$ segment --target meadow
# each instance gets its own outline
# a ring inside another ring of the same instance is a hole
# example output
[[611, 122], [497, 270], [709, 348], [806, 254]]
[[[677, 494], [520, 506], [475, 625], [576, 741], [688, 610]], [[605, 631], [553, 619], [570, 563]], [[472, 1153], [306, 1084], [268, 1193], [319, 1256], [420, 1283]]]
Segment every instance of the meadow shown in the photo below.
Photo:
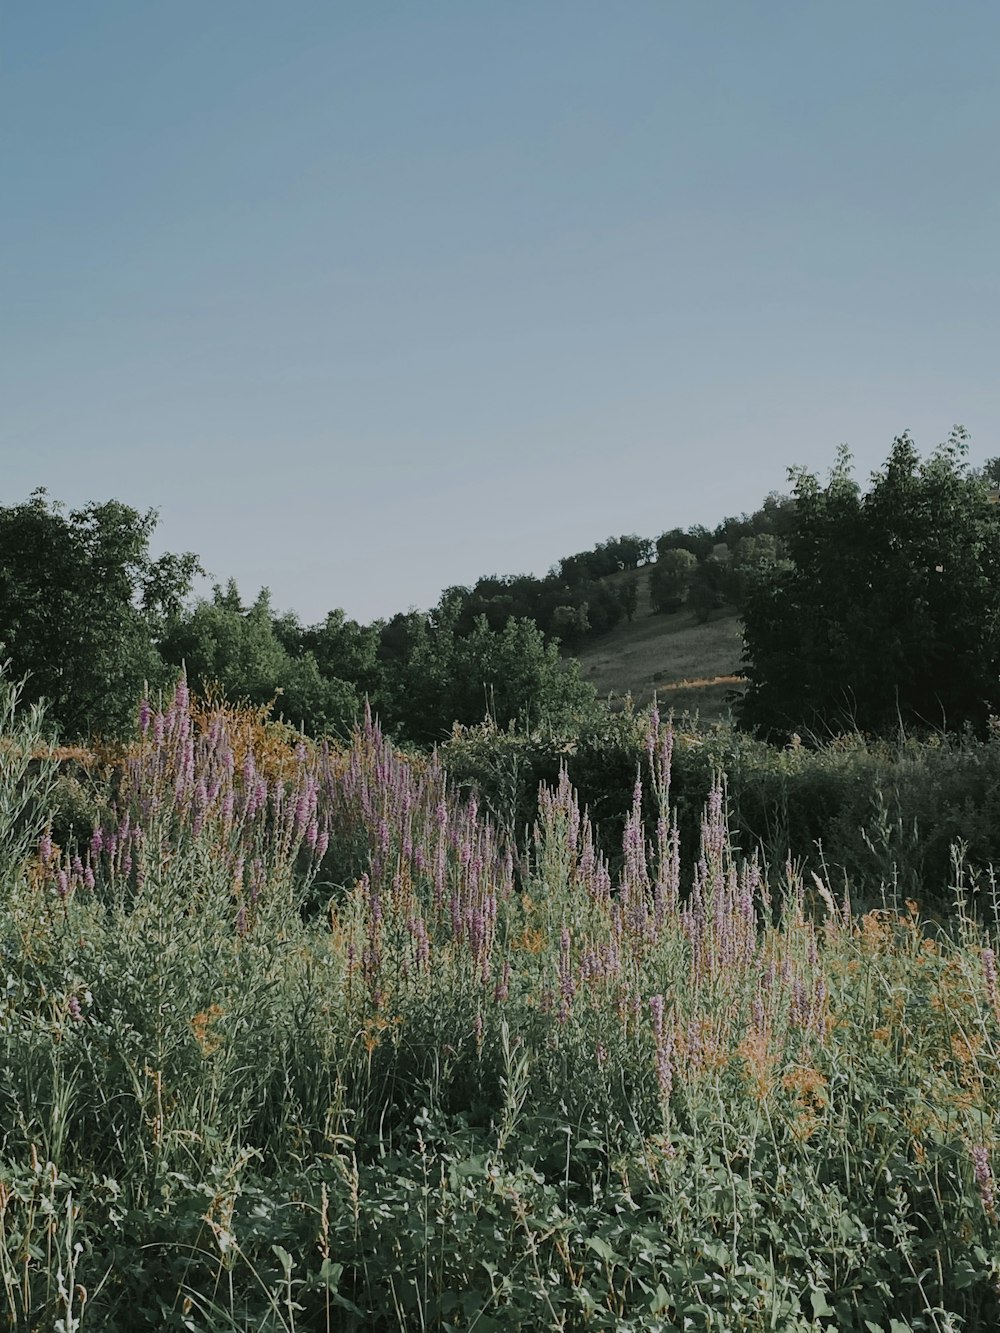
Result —
[[0, 1309], [9, 1330], [537, 1330], [978, 1330], [1000, 1321], [1000, 1228], [995, 1177], [1000, 1031], [996, 884], [986, 871], [975, 912], [959, 856], [945, 886], [951, 912], [930, 922], [916, 900], [764, 862], [732, 836], [722, 772], [715, 771], [698, 821], [681, 825], [671, 783], [679, 737], [656, 712], [629, 714], [638, 760], [618, 853], [609, 859], [564, 770], [539, 793], [532, 836], [517, 842], [445, 773], [442, 757], [400, 753], [368, 716], [343, 746], [313, 744], [257, 712], [193, 701], [183, 680], [163, 704], [143, 702], [132, 741], [114, 753], [76, 756], [84, 800], [75, 826], [53, 818], [59, 761], [39, 712], [19, 707], [16, 687], [0, 679]]
[[634, 622], [621, 624], [575, 652], [585, 679], [595, 686], [599, 697], [618, 707], [627, 695], [638, 705], [647, 706], [656, 698], [664, 709], [668, 707], [677, 715], [697, 715], [703, 722], [728, 718], [743, 683], [738, 677], [742, 645], [740, 621], [730, 607], [702, 622], [687, 608], [672, 615], [653, 615], [648, 608], [648, 595], [642, 596], [649, 579], [645, 570], [638, 572], [639, 610]]

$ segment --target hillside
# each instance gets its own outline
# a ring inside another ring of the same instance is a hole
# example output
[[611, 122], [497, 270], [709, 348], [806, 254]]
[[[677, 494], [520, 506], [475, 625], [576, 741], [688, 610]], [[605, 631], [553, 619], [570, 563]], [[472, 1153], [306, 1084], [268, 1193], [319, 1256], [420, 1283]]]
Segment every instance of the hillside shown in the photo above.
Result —
[[727, 695], [739, 688], [738, 673], [742, 649], [740, 619], [728, 609], [714, 614], [706, 623], [699, 623], [692, 612], [684, 610], [672, 615], [650, 613], [647, 570], [642, 570], [636, 616], [631, 624], [625, 622], [577, 652], [585, 677], [593, 683], [601, 697], [610, 697], [613, 703], [629, 693], [637, 703], [649, 703], [655, 694], [663, 708], [679, 713], [698, 713], [703, 720], [714, 720], [728, 715]]

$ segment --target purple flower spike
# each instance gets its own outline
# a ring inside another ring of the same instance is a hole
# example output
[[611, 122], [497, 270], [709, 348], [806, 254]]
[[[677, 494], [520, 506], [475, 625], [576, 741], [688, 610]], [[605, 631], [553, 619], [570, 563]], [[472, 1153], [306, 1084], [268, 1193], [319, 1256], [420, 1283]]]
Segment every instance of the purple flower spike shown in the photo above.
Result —
[[996, 1216], [995, 1198], [996, 1190], [996, 1185], [991, 1166], [989, 1153], [986, 1147], [981, 1145], [972, 1145], [970, 1149], [970, 1155], [973, 1165], [974, 1175], [984, 1209], [992, 1217]]
[[809, 1022], [809, 1007], [805, 987], [801, 979], [796, 976], [793, 981], [790, 1009], [790, 1021], [794, 1027], [803, 1028], [807, 1027]]
[[665, 1003], [662, 995], [653, 995], [649, 1001], [652, 1021], [656, 1061], [657, 1079], [663, 1104], [669, 1103], [672, 1091], [673, 1077], [673, 1053], [674, 1043], [673, 1032], [666, 1033], [664, 1024], [665, 1010]]
[[568, 1015], [570, 1005], [576, 993], [576, 986], [572, 973], [571, 950], [571, 940], [569, 930], [564, 926], [561, 931], [560, 942], [560, 956], [558, 964], [559, 990], [562, 1002], [560, 1013], [561, 1020], [565, 1022]]
[[994, 1011], [1000, 1014], [1000, 994], [998, 994], [998, 977], [995, 951], [991, 948], [987, 947], [982, 949], [981, 956], [985, 987], [987, 998]]

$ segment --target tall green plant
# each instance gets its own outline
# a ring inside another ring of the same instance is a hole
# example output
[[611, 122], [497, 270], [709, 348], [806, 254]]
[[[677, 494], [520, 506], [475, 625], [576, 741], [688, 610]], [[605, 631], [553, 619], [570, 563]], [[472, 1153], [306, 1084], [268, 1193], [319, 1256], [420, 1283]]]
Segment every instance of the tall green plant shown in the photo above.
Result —
[[0, 664], [0, 849], [0, 895], [10, 890], [28, 856], [36, 847], [48, 816], [48, 805], [58, 764], [50, 754], [49, 736], [44, 724], [44, 712], [38, 704], [22, 707], [23, 684], [11, 680], [8, 669]]

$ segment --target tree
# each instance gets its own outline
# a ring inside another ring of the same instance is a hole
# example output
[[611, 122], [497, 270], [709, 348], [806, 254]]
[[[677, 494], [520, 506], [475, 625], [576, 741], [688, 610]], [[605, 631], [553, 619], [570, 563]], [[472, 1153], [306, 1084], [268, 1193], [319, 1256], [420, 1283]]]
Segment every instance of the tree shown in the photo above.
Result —
[[510, 620], [501, 632], [493, 631], [485, 617], [480, 617], [471, 634], [461, 635], [448, 625], [410, 627], [409, 650], [385, 662], [385, 686], [378, 703], [384, 721], [410, 740], [424, 745], [445, 739], [455, 722], [477, 724], [488, 715], [502, 728], [514, 723], [535, 725], [543, 721], [559, 727], [594, 705], [594, 688], [581, 676], [579, 663], [561, 661], [556, 642], [546, 642], [543, 632], [529, 619]]
[[883, 734], [906, 728], [985, 729], [990, 714], [1000, 711], [1000, 508], [990, 502], [987, 486], [965, 464], [967, 433], [959, 426], [927, 461], [921, 461], [908, 433], [896, 439], [885, 468], [873, 476], [870, 490], [863, 496], [851, 473], [849, 453], [842, 449], [825, 487], [806, 470], [793, 470], [795, 512], [786, 540], [790, 565], [753, 584], [743, 605], [746, 693], [738, 706], [741, 723], [771, 738], [798, 732], [828, 733], [854, 728]]
[[694, 553], [680, 547], [666, 549], [652, 568], [650, 574], [650, 596], [655, 611], [675, 614], [687, 600], [698, 562]]
[[295, 657], [311, 652], [323, 677], [351, 682], [360, 694], [375, 694], [380, 678], [378, 655], [381, 628], [380, 624], [364, 625], [347, 618], [342, 609], [330, 611], [320, 624], [301, 629], [294, 617], [282, 617], [275, 625], [276, 632], [290, 654]]
[[49, 717], [66, 737], [117, 736], [130, 731], [145, 680], [157, 685], [163, 675], [163, 665], [155, 645], [168, 618], [177, 613], [200, 566], [192, 553], [151, 558], [148, 545], [158, 519], [154, 510], [143, 514], [115, 500], [66, 512], [40, 488], [24, 503], [0, 509], [0, 641], [15, 676], [28, 675], [23, 696], [27, 704], [46, 699]]
[[664, 533], [657, 539], [655, 544], [657, 555], [661, 558], [668, 550], [679, 549], [689, 550], [699, 561], [705, 558], [711, 553], [715, 540], [714, 534], [702, 525], [694, 525], [688, 529], [674, 528]]
[[766, 533], [741, 537], [734, 546], [726, 578], [726, 593], [728, 600], [740, 607], [746, 601], [751, 589], [757, 582], [774, 578], [779, 571], [788, 569], [791, 565], [786, 556], [784, 544], [781, 539], [770, 533]]
[[700, 562], [693, 576], [688, 601], [699, 623], [706, 623], [713, 612], [723, 608], [729, 597], [731, 582], [731, 555], [725, 543], [717, 543], [707, 557]]
[[618, 597], [624, 616], [629, 623], [633, 622], [638, 606], [638, 576], [634, 571], [618, 585]]
[[572, 647], [576, 646], [589, 632], [591, 628], [589, 621], [587, 602], [578, 606], [560, 605], [555, 608], [551, 620], [551, 630], [560, 641]]
[[[203, 693], [218, 685], [230, 701], [261, 705], [274, 700], [276, 714], [312, 733], [346, 732], [358, 713], [359, 701], [352, 683], [323, 670], [316, 652], [302, 646], [303, 631], [293, 616], [274, 617], [267, 589], [262, 589], [254, 603], [244, 608], [234, 580], [224, 588], [216, 586], [211, 600], [201, 600], [191, 611], [174, 618], [160, 645], [165, 659], [176, 668], [184, 664], [190, 684]], [[326, 646], [322, 629], [316, 631], [318, 649]]]
[[652, 541], [634, 534], [624, 534], [616, 539], [611, 537], [597, 548], [607, 554], [615, 569], [633, 570], [648, 562], [652, 557], [654, 547]]

